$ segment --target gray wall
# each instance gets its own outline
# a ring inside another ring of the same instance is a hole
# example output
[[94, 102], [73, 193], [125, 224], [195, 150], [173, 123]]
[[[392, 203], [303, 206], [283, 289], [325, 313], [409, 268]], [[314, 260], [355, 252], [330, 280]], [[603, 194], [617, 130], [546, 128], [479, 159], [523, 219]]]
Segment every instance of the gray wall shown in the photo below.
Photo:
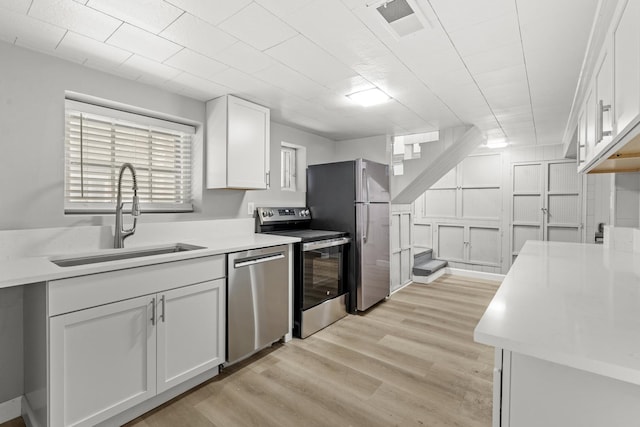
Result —
[[[0, 42], [0, 120], [2, 155], [0, 159], [0, 230], [22, 229], [79, 225], [110, 225], [113, 221], [112, 215], [63, 215], [64, 105], [65, 91], [72, 91], [185, 119], [199, 125], [194, 145], [194, 175], [202, 177], [204, 172], [202, 162], [203, 133], [202, 124], [205, 120], [205, 106], [203, 102], [164, 91], [158, 88], [97, 71], [72, 63]], [[284, 141], [306, 147], [308, 164], [328, 162], [334, 159], [335, 141], [272, 122], [271, 129], [271, 156], [272, 188], [266, 191], [204, 190], [200, 182], [196, 184], [195, 214], [145, 214], [140, 219], [141, 223], [166, 221], [248, 217], [247, 203], [271, 205], [305, 205], [305, 193], [280, 191], [280, 142]], [[0, 404], [23, 394], [22, 288], [0, 289]]]
[[384, 135], [377, 136], [348, 140], [338, 141], [335, 146], [335, 153], [334, 157], [335, 161], [343, 161], [352, 160], [358, 158], [362, 158], [381, 163], [388, 164], [390, 159], [390, 146], [387, 142], [387, 137]]

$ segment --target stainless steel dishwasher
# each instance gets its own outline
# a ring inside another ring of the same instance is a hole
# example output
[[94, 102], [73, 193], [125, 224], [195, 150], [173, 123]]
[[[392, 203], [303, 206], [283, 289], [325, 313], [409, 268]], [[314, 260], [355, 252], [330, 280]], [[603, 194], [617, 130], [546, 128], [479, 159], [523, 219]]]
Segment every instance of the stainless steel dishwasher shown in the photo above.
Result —
[[240, 360], [280, 339], [289, 332], [289, 253], [287, 245], [278, 246], [233, 253], [228, 254], [227, 347], [227, 363], [231, 364]]

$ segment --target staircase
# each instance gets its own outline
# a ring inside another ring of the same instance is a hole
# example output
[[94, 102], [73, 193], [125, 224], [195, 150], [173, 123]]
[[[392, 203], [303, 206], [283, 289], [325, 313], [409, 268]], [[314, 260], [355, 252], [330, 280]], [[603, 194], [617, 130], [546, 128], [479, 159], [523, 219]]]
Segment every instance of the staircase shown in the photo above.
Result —
[[447, 261], [439, 260], [433, 258], [432, 249], [428, 249], [424, 251], [414, 255], [413, 282], [422, 283], [430, 283], [437, 278], [444, 274], [444, 268], [448, 265]]

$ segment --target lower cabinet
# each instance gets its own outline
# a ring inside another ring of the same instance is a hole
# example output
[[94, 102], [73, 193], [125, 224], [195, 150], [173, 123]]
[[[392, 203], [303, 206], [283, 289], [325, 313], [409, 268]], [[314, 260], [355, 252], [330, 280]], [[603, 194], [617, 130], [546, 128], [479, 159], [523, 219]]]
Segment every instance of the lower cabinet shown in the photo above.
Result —
[[50, 426], [90, 426], [106, 420], [130, 408], [187, 380], [216, 367], [225, 361], [225, 326], [226, 288], [225, 279], [217, 279], [51, 317], [49, 322], [50, 340]]
[[[606, 426], [637, 426], [640, 418], [640, 386], [635, 379], [630, 377], [628, 382], [576, 368], [497, 348], [494, 373], [493, 414], [493, 427], [525, 427], [558, 426], [599, 427]], [[614, 375], [620, 375], [610, 364], [608, 368]]]

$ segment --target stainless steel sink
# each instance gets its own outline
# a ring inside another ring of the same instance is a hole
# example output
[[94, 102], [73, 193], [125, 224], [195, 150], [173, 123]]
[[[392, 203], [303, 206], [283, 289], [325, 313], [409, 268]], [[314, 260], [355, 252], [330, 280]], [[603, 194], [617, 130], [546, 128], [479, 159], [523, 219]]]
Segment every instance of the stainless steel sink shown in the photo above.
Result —
[[53, 258], [49, 260], [60, 267], [69, 267], [120, 260], [174, 253], [189, 251], [200, 249], [205, 249], [205, 247], [180, 243], [158, 247], [138, 249], [126, 250], [122, 249], [112, 252], [100, 254], [94, 254], [82, 256], [78, 256], [59, 258]]

